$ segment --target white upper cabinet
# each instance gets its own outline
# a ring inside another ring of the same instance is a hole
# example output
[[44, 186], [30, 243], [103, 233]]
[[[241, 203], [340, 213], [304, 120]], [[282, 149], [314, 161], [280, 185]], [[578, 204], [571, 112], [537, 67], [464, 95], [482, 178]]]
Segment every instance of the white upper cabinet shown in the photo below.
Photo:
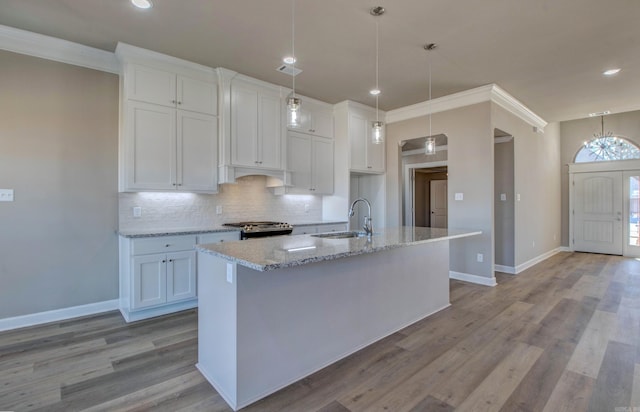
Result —
[[289, 130], [295, 131], [301, 133], [306, 133], [318, 136], [332, 138], [334, 137], [334, 131], [333, 110], [332, 106], [325, 103], [319, 103], [306, 97], [301, 97], [300, 120], [300, 126], [296, 128], [290, 128]]
[[282, 169], [282, 100], [278, 89], [271, 89], [239, 79], [234, 79], [231, 84], [231, 126], [231, 165], [240, 166], [255, 168], [276, 169]]
[[374, 144], [371, 137], [371, 132], [372, 124], [376, 119], [375, 109], [371, 109], [363, 106], [348, 107], [348, 129], [350, 148], [350, 170], [354, 172], [365, 173], [385, 173], [385, 144]]
[[218, 153], [218, 120], [216, 116], [218, 109], [217, 78], [213, 69], [125, 44], [118, 44], [116, 53], [123, 65], [121, 126], [119, 167], [120, 171], [119, 185], [120, 191], [136, 191], [173, 190], [212, 193], [217, 193]]
[[301, 133], [289, 131], [288, 134], [287, 145], [288, 153], [287, 158], [288, 168], [291, 173], [291, 186], [284, 188], [284, 193], [295, 193], [321, 195], [332, 194], [334, 187], [334, 152], [333, 154], [334, 143], [332, 139], [312, 136]]
[[212, 115], [217, 115], [217, 87], [215, 83], [194, 79], [175, 73], [136, 64], [129, 64], [125, 75], [128, 79], [126, 87], [128, 99], [136, 100], [151, 103]]

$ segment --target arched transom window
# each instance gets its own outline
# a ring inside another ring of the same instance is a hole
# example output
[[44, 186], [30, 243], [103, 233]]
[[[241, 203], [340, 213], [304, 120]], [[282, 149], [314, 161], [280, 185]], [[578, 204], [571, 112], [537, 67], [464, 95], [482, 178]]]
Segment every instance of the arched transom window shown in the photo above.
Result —
[[616, 136], [607, 135], [597, 137], [585, 142], [583, 146], [576, 155], [575, 159], [575, 163], [589, 162], [622, 160], [633, 159], [640, 159], [640, 149], [635, 144], [624, 138]]

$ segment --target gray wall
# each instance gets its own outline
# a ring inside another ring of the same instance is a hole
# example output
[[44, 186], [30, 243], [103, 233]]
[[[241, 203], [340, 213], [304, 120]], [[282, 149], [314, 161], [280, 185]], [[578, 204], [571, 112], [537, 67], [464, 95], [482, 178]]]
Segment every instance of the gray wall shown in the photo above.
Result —
[[515, 265], [518, 266], [555, 249], [560, 246], [560, 199], [561, 195], [560, 182], [560, 128], [558, 123], [547, 124], [543, 134], [535, 133], [530, 125], [495, 104], [492, 111], [492, 126], [506, 132], [514, 137], [514, 182], [516, 194], [520, 194], [520, 201], [515, 202]]
[[118, 220], [117, 170], [118, 114], [118, 76], [97, 71], [7, 52], [0, 51], [0, 188], [15, 190], [15, 202], [0, 204], [0, 318], [9, 317], [114, 299], [118, 293], [117, 225]]
[[[493, 128], [491, 124], [491, 103], [485, 102], [432, 115], [432, 135], [445, 134], [448, 139], [448, 185], [449, 227], [481, 230], [483, 235], [452, 241], [450, 253], [451, 270], [489, 278], [493, 277], [493, 135]], [[427, 120], [425, 116], [390, 124], [387, 128], [387, 226], [398, 226], [402, 220], [401, 206], [402, 170], [398, 141], [424, 136]], [[464, 201], [453, 201], [456, 192], [464, 193]], [[484, 262], [476, 262], [476, 253], [484, 254]]]
[[[599, 133], [601, 129], [600, 117], [596, 117], [563, 122], [560, 124], [561, 140], [561, 163], [562, 167], [561, 171], [562, 205], [561, 223], [562, 233], [562, 245], [569, 246], [569, 201], [568, 164], [573, 162], [576, 154], [584, 142], [590, 140], [594, 137], [594, 133]], [[624, 137], [640, 146], [640, 111], [631, 112], [609, 115], [604, 117], [604, 125], [605, 133], [609, 131], [617, 135]]]
[[[494, 188], [495, 220], [495, 264], [513, 267], [515, 264], [515, 226], [514, 201], [515, 197], [514, 186], [514, 142], [511, 140], [507, 142], [496, 143], [494, 152], [495, 160], [495, 184]], [[503, 201], [500, 199], [500, 194], [505, 194], [507, 199]]]

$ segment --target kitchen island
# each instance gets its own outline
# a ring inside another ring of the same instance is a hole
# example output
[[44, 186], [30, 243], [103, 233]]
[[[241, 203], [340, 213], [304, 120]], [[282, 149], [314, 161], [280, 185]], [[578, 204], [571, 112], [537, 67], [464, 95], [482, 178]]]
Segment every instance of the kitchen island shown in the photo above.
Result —
[[408, 227], [384, 229], [371, 237], [339, 238], [325, 238], [308, 235], [276, 237], [197, 246], [199, 307], [198, 316], [198, 368], [234, 410], [240, 409], [344, 357], [421, 319], [449, 306], [449, 240], [476, 235], [478, 231]]

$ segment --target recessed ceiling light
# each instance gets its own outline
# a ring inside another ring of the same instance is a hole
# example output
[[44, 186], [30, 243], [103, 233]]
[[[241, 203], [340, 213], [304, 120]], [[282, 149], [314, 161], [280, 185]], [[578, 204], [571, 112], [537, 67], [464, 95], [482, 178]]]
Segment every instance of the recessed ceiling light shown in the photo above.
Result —
[[372, 89], [371, 91], [370, 89], [370, 94], [376, 96], [380, 94], [382, 92], [378, 89]]
[[283, 62], [286, 64], [292, 64], [296, 62], [297, 60], [296, 58], [291, 56], [286, 56], [288, 57], [283, 58]]
[[138, 8], [143, 9], [148, 9], [152, 7], [153, 5], [151, 1], [149, 0], [131, 0], [131, 3]]
[[622, 70], [619, 68], [613, 68], [615, 69], [610, 69], [603, 72], [603, 75], [608, 76], [612, 76], [617, 74]]

